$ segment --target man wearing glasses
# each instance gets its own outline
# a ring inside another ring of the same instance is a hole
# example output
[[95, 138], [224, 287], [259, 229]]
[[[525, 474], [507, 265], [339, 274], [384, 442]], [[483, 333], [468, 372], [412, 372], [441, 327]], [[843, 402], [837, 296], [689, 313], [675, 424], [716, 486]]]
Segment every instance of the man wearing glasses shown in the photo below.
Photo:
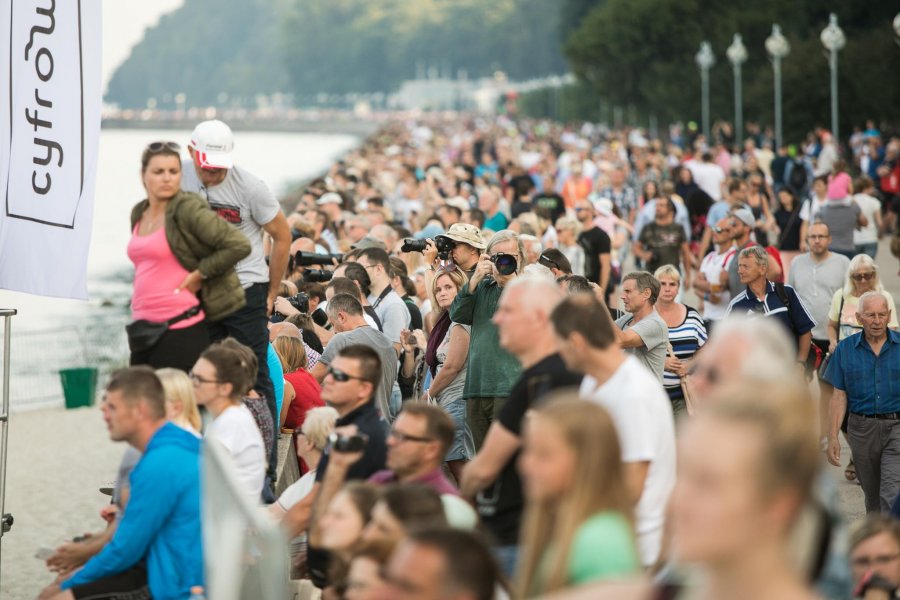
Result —
[[877, 515], [869, 518], [855, 527], [850, 536], [850, 552], [849, 556], [855, 593], [853, 597], [893, 599], [895, 591], [900, 587], [900, 523], [893, 516]]
[[[386, 467], [388, 425], [379, 413], [373, 400], [381, 378], [381, 360], [375, 350], [365, 345], [350, 345], [340, 349], [330, 361], [323, 379], [321, 398], [338, 412], [339, 416], [335, 424], [335, 434], [339, 437], [362, 436], [363, 448], [360, 454], [339, 451], [334, 448], [334, 436], [331, 443], [325, 450], [317, 468], [316, 482], [309, 494], [291, 508], [285, 515], [284, 524], [292, 536], [300, 535], [312, 523], [310, 539], [313, 544], [317, 534], [315, 516], [322, 514], [331, 498], [337, 493], [345, 479], [363, 480]], [[336, 462], [336, 470], [344, 472], [337, 482], [335, 475], [326, 479], [331, 461]], [[348, 460], [351, 455], [355, 460]]]
[[[809, 251], [794, 258], [790, 266], [788, 283], [795, 290], [816, 323], [812, 331], [812, 343], [820, 348], [823, 356], [829, 355], [828, 315], [835, 292], [844, 285], [849, 265], [847, 257], [830, 251], [831, 237], [828, 227], [825, 223], [818, 222], [813, 224], [807, 229], [806, 244]], [[827, 415], [831, 394], [830, 386], [825, 382], [820, 382], [820, 430], [823, 436], [827, 433]]]

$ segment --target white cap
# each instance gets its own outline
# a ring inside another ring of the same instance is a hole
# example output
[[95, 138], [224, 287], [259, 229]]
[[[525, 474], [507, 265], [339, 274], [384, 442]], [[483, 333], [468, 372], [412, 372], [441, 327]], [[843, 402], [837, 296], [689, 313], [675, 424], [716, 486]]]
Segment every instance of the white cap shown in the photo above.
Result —
[[208, 120], [197, 125], [191, 135], [190, 147], [194, 148], [199, 166], [205, 169], [229, 169], [234, 166], [232, 154], [234, 146], [234, 140], [232, 131], [226, 124], [218, 120]]

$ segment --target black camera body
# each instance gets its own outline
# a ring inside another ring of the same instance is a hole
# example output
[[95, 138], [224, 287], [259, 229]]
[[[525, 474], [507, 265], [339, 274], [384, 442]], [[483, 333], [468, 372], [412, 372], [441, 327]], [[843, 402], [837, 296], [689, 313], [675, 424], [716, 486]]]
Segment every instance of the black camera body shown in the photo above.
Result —
[[[286, 298], [293, 308], [302, 313], [309, 313], [309, 296], [304, 292], [300, 292], [295, 295]], [[276, 311], [277, 315], [286, 316]]]
[[332, 433], [329, 438], [333, 450], [337, 452], [342, 452], [346, 453], [363, 451], [366, 446], [368, 441], [368, 436], [361, 434], [356, 434], [348, 436]]
[[[434, 242], [437, 250], [439, 259], [444, 261], [449, 260], [451, 253], [456, 246], [457, 242], [443, 235], [439, 235], [434, 238]], [[401, 247], [401, 252], [407, 253], [410, 252], [423, 252], [427, 249], [428, 240], [420, 240], [413, 238], [405, 238]]]
[[330, 281], [333, 277], [334, 273], [331, 271], [319, 269], [306, 269], [303, 274], [303, 281], [307, 283], [322, 283]]

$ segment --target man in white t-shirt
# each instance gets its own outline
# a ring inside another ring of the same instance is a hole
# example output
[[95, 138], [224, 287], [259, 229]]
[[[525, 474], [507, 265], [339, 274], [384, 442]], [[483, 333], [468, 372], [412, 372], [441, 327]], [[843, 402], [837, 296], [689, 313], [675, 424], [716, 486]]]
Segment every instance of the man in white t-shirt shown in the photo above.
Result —
[[703, 258], [700, 268], [693, 285], [694, 289], [703, 299], [703, 319], [709, 332], [712, 323], [725, 317], [731, 297], [728, 288], [728, 266], [735, 254], [730, 226], [731, 219], [726, 217], [722, 219], [711, 228], [715, 248]]
[[[274, 422], [278, 422], [274, 389], [267, 366], [268, 344], [267, 321], [287, 269], [289, 249], [292, 241], [290, 228], [277, 200], [263, 181], [234, 164], [232, 153], [234, 145], [233, 132], [224, 122], [213, 120], [199, 123], [192, 133], [189, 146], [190, 160], [183, 163], [182, 190], [199, 194], [219, 216], [239, 229], [250, 241], [252, 253], [235, 266], [246, 297], [246, 305], [223, 319], [209, 324], [210, 336], [214, 342], [230, 336], [253, 350], [259, 365], [254, 389], [265, 398]], [[276, 443], [268, 451], [270, 466], [268, 474], [273, 483], [275, 478]], [[273, 238], [268, 266], [267, 266], [263, 239], [264, 232]]]
[[873, 196], [875, 185], [871, 178], [863, 176], [854, 181], [854, 189], [858, 192], [853, 197], [854, 201], [859, 205], [862, 212], [869, 224], [853, 231], [853, 240], [856, 254], [866, 254], [874, 259], [877, 253], [878, 242], [882, 228], [881, 211], [881, 202]]
[[809, 249], [807, 244], [808, 230], [811, 224], [815, 222], [814, 217], [821, 209], [825, 204], [827, 200], [827, 178], [824, 176], [814, 178], [812, 185], [812, 191], [809, 197], [804, 200], [800, 207], [799, 216], [801, 220], [800, 243], [800, 248], [801, 252], [805, 252]]
[[711, 152], [704, 152], [700, 162], [695, 161], [691, 162], [687, 165], [691, 172], [697, 185], [715, 201], [721, 200], [723, 193], [722, 187], [726, 179], [726, 175], [722, 168], [714, 162]]
[[619, 436], [628, 490], [636, 505], [635, 512], [637, 539], [642, 562], [645, 567], [653, 566], [659, 558], [663, 534], [666, 506], [676, 478], [674, 419], [670, 402], [660, 382], [635, 357], [626, 355], [617, 344], [616, 329], [606, 308], [589, 294], [570, 296], [556, 307], [551, 316], [561, 356], [570, 370], [585, 373], [579, 393], [582, 398], [597, 403], [609, 412]]

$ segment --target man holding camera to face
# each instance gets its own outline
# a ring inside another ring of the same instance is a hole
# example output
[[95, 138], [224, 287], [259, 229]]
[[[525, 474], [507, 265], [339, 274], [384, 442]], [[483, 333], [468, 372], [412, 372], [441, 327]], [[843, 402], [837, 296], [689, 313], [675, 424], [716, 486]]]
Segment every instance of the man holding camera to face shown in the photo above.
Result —
[[503, 288], [521, 273], [525, 265], [522, 243], [517, 234], [509, 230], [502, 230], [494, 235], [478, 262], [474, 273], [467, 284], [461, 289], [450, 307], [450, 317], [453, 322], [471, 326], [469, 353], [469, 364], [463, 396], [467, 402], [467, 419], [473, 435], [476, 451], [480, 449], [491, 424], [499, 413], [521, 371], [520, 364], [515, 357], [500, 347], [497, 329], [492, 322], [492, 318], [497, 309]]
[[[348, 345], [339, 350], [328, 366], [322, 385], [321, 398], [339, 413], [335, 432], [317, 468], [316, 482], [311, 492], [287, 512], [283, 522], [291, 536], [296, 536], [311, 525], [310, 540], [314, 545], [318, 534], [314, 514], [319, 516], [346, 480], [366, 479], [386, 467], [388, 425], [379, 412], [374, 399], [382, 377], [381, 359], [375, 350], [366, 345]], [[336, 473], [328, 478], [329, 466], [333, 459], [336, 464]], [[362, 458], [355, 454], [363, 450]]]
[[464, 223], [454, 223], [445, 234], [436, 237], [434, 241], [428, 240], [423, 253], [425, 261], [432, 273], [444, 263], [449, 260], [458, 267], [471, 279], [474, 274], [480, 258], [485, 246], [478, 227]]

